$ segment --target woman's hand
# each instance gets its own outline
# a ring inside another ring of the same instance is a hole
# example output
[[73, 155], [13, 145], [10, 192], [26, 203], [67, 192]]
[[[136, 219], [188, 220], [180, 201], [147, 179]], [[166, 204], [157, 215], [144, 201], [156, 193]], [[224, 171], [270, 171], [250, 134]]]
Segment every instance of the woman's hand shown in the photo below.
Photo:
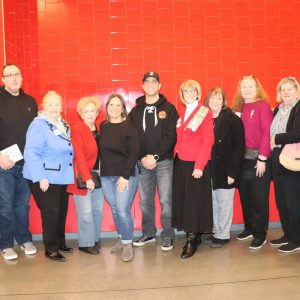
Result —
[[275, 141], [275, 140], [273, 137], [270, 141], [270, 146], [272, 151], [276, 146]]
[[95, 188], [95, 185], [92, 179], [90, 179], [86, 181], [86, 185], [87, 189], [91, 190], [92, 192]]
[[0, 168], [4, 170], [7, 170], [11, 168], [16, 164], [6, 156], [1, 154], [0, 155]]
[[126, 179], [121, 176], [117, 182], [118, 187], [117, 188], [118, 192], [120, 192], [120, 193], [124, 191], [126, 187], [127, 190], [128, 188], [129, 182], [130, 181]]
[[203, 171], [199, 169], [194, 169], [193, 174], [192, 172], [192, 176], [196, 179], [198, 179], [202, 177], [203, 173]]
[[235, 180], [235, 179], [229, 176], [227, 177], [228, 185], [229, 185], [233, 184]]
[[49, 183], [48, 179], [41, 179], [39, 183], [40, 185], [40, 189], [44, 192], [46, 192], [47, 191], [49, 187]]
[[266, 162], [262, 162], [257, 160], [256, 171], [256, 176], [261, 177], [262, 177], [266, 169]]

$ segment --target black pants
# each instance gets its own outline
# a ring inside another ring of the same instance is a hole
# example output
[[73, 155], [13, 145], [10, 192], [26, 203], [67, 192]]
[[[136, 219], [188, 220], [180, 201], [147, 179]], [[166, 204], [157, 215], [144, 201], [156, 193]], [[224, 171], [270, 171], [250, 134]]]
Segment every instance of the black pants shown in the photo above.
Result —
[[273, 152], [272, 153], [272, 175], [274, 183], [274, 188], [276, 205], [279, 213], [281, 225], [282, 225], [282, 229], [285, 237], [289, 239], [290, 238], [289, 225], [288, 208], [286, 199], [285, 194], [285, 188], [283, 184], [284, 179], [284, 175], [282, 173], [282, 168], [279, 162], [279, 157], [281, 150], [278, 148], [274, 148]]
[[68, 194], [66, 191], [67, 186], [65, 185], [50, 184], [48, 189], [45, 193], [40, 189], [39, 182], [35, 183], [29, 180], [29, 186], [34, 197], [36, 203], [41, 212], [42, 225], [43, 231], [43, 242], [45, 246], [45, 250], [52, 252], [58, 251], [59, 247], [65, 245], [65, 225], [68, 208]]
[[290, 241], [300, 245], [300, 182], [299, 171], [293, 176], [293, 172], [289, 172], [292, 174], [283, 174], [281, 164], [280, 166], [278, 157], [280, 153], [280, 149], [276, 148], [273, 151], [272, 155], [273, 177], [276, 203], [279, 214], [282, 227], [285, 237], [289, 239]]
[[245, 225], [245, 229], [252, 233], [255, 238], [265, 238], [267, 233], [268, 226], [269, 220], [269, 195], [271, 175], [270, 164], [269, 159], [266, 163], [266, 170], [263, 176], [261, 177], [256, 176], [256, 160], [248, 160], [244, 159], [239, 190], [241, 203], [242, 204], [243, 216]]

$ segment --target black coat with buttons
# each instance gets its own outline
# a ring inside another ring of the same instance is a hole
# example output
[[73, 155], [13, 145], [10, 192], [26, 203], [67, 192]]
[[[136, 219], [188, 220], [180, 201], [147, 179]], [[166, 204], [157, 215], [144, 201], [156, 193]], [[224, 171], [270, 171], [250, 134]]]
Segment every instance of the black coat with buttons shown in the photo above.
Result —
[[[245, 148], [245, 138], [244, 127], [241, 119], [228, 108], [226, 108], [220, 112], [218, 117], [214, 119], [214, 131], [215, 143], [212, 149], [211, 167], [212, 185], [213, 189], [228, 189], [236, 187], [238, 185], [242, 164]], [[228, 176], [233, 178], [235, 180], [233, 184], [228, 185]]]

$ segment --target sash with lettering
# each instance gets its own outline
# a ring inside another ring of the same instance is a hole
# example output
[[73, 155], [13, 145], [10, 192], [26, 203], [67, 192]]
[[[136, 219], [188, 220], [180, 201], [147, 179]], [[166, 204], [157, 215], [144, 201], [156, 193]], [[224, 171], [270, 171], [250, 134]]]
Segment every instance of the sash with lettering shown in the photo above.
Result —
[[197, 131], [197, 130], [203, 121], [209, 111], [209, 108], [205, 107], [206, 106], [201, 106], [198, 110], [194, 115], [192, 119], [190, 120], [185, 129], [187, 128], [193, 131], [193, 132]]

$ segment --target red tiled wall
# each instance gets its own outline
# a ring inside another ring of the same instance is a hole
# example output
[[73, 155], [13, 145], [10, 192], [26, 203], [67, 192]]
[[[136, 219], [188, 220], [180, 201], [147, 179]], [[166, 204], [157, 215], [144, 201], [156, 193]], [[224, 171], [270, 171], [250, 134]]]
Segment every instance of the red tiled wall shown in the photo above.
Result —
[[4, 33], [3, 26], [2, 9], [1, 0], [0, 2], [0, 66], [3, 66], [4, 62], [4, 46], [3, 41]]
[[[300, 41], [300, 0], [264, 0], [126, 0], [24, 0], [12, 1], [4, 0], [7, 61], [21, 64], [25, 80], [24, 88], [40, 102], [41, 95], [49, 89], [54, 89], [63, 95], [65, 102], [65, 116], [71, 123], [79, 121], [75, 111], [76, 102], [82, 95], [95, 94], [104, 101], [109, 93], [118, 92], [124, 95], [129, 107], [133, 106], [135, 98], [141, 94], [141, 75], [148, 70], [156, 70], [161, 74], [162, 91], [175, 105], [179, 106], [178, 87], [184, 79], [191, 78], [198, 80], [202, 86], [205, 94], [210, 87], [219, 85], [224, 87], [232, 100], [238, 79], [242, 75], [253, 73], [260, 79], [275, 105], [275, 87], [281, 77], [291, 75], [300, 77], [300, 63], [299, 59]], [[73, 203], [71, 204], [68, 222], [68, 231], [76, 231], [76, 221]], [[106, 205], [103, 228], [110, 231], [113, 227], [110, 212]], [[40, 231], [36, 208], [33, 203], [32, 226], [34, 231]], [[234, 219], [234, 223], [242, 223], [239, 201], [236, 200]], [[133, 210], [135, 214], [136, 228], [140, 227], [140, 212], [136, 200]], [[271, 220], [278, 220], [272, 193], [271, 197]]]

